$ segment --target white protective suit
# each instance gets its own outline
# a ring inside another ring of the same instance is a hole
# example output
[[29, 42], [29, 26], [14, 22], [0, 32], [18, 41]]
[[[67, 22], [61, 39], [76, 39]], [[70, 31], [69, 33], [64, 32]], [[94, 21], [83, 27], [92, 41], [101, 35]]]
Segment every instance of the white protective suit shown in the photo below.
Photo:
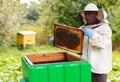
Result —
[[[94, 33], [94, 34], [91, 38], [87, 38], [89, 37], [84, 36], [83, 49], [82, 54], [82, 58], [87, 61], [91, 64], [92, 71], [93, 73], [102, 74], [106, 74], [112, 70], [112, 45], [111, 38], [112, 32], [108, 24], [108, 22], [106, 18], [107, 18], [107, 14], [104, 10], [103, 12], [103, 19], [101, 20], [101, 24], [97, 27], [93, 29], [92, 29]], [[92, 5], [97, 7], [97, 6], [91, 3], [88, 6], [87, 4], [87, 8], [86, 6], [84, 10], [85, 12], [88, 8], [89, 11], [91, 10], [89, 8], [92, 8], [92, 11], [94, 11], [93, 9], [94, 7], [88, 7]], [[79, 28], [87, 27], [88, 26], [84, 26], [84, 25]], [[95, 11], [99, 11], [97, 10], [99, 9], [95, 10]], [[84, 17], [83, 20], [85, 21]]]

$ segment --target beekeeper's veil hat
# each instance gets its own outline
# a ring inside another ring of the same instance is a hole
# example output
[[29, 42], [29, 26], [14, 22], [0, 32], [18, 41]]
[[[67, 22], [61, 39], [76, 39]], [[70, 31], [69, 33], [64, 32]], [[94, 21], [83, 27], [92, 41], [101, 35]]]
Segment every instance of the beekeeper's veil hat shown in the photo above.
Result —
[[84, 8], [85, 9], [79, 12], [80, 14], [83, 18], [84, 23], [86, 23], [85, 16], [85, 11], [97, 11], [98, 12], [97, 17], [99, 21], [103, 21], [103, 11], [99, 10], [97, 6], [95, 4], [91, 3], [90, 3]]

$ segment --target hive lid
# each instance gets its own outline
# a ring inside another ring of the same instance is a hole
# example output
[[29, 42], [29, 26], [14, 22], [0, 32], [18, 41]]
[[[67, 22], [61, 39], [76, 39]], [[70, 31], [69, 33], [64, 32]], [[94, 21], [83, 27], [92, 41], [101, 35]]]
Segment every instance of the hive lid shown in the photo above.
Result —
[[23, 35], [30, 34], [36, 34], [36, 32], [32, 31], [19, 31], [18, 33]]
[[58, 24], [55, 24], [54, 27], [54, 40], [53, 45], [60, 48], [74, 52], [80, 54], [82, 53], [83, 41], [84, 36], [82, 30], [80, 29], [69, 26], [62, 25]]

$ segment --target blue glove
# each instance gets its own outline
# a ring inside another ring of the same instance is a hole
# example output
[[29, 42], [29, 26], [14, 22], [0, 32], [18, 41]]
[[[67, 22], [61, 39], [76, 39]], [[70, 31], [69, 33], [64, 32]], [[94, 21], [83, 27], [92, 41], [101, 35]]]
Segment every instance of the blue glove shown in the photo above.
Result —
[[89, 37], [89, 38], [93, 36], [94, 34], [93, 30], [89, 28], [86, 28], [82, 29], [82, 30], [85, 36]]
[[49, 41], [52, 43], [54, 42], [54, 37], [51, 37]]

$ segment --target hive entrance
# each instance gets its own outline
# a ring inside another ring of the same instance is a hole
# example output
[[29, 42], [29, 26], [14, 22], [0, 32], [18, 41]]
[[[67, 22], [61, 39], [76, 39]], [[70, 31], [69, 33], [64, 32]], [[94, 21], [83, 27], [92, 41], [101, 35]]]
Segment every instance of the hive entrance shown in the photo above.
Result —
[[78, 61], [80, 61], [80, 58], [76, 56], [68, 54], [69, 53], [62, 52], [58, 52], [60, 53], [53, 53], [41, 54], [27, 55], [25, 57], [28, 61], [29, 63], [33, 65], [37, 64], [41, 64], [52, 63], [65, 62]]

